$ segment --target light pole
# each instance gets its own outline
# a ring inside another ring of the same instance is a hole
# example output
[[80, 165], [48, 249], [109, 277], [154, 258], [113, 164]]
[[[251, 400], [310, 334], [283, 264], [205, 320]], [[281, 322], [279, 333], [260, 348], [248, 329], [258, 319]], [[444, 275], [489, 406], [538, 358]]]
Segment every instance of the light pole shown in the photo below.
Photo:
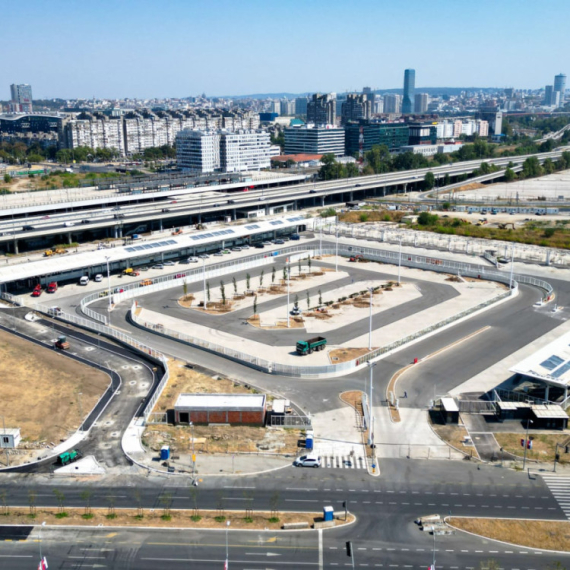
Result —
[[290, 270], [289, 266], [286, 267], [287, 279], [287, 328], [290, 328], [290, 312], [289, 308], [290, 302]]
[[528, 421], [527, 419], [526, 434], [524, 444], [524, 448], [523, 467], [523, 471], [524, 471], [526, 464], [526, 460], [528, 444], [529, 440], [528, 438], [529, 424], [533, 424], [533, 421], [529, 419]]
[[192, 447], [192, 476], [195, 477], [195, 462], [194, 441], [194, 426], [193, 422], [190, 422], [191, 431]]
[[41, 533], [42, 527], [44, 527], [46, 523], [44, 520], [39, 528], [39, 543], [40, 563], [40, 567], [42, 568], [45, 566], [41, 563], [43, 563], [42, 548], [42, 542]]
[[373, 287], [369, 288], [370, 295], [370, 299], [369, 324], [369, 344], [368, 349], [372, 351], [372, 310], [373, 302], [372, 304], [373, 296]]
[[401, 254], [402, 240], [400, 235], [399, 240], [399, 248], [398, 267], [398, 285], [400, 285], [401, 271]]
[[108, 284], [108, 304], [109, 322], [109, 326], [110, 324], [112, 307], [111, 306], [111, 289], [110, 272], [110, 268], [109, 264], [110, 256], [105, 256], [107, 270]]
[[[9, 459], [9, 454], [7, 445], [6, 443], [5, 451], [7, 466], [8, 467], [10, 466]], [[4, 436], [6, 436], [5, 418], [2, 414], [3, 424], [3, 428]]]
[[367, 363], [369, 367], [370, 372], [369, 383], [369, 403], [370, 421], [368, 443], [370, 445], [372, 445], [374, 441], [374, 420], [372, 400], [373, 394], [373, 368], [376, 363], [369, 361]]
[[514, 244], [512, 245], [511, 258], [511, 263], [510, 278], [510, 282], [509, 289], [512, 290], [513, 284], [514, 263]]
[[228, 539], [228, 532], [230, 524], [230, 523], [229, 519], [226, 524], [226, 561], [225, 570], [229, 570], [229, 558]]
[[319, 254], [321, 258], [322, 256], [322, 245], [323, 231], [323, 227], [321, 224], [320, 231], [320, 237]]
[[204, 310], [205, 312], [207, 308], [206, 291], [206, 281], [205, 262], [205, 258], [202, 258], [203, 264], [203, 302]]
[[335, 272], [338, 272], [338, 241], [339, 235], [338, 224], [335, 229], [336, 231], [336, 245], [335, 264]]

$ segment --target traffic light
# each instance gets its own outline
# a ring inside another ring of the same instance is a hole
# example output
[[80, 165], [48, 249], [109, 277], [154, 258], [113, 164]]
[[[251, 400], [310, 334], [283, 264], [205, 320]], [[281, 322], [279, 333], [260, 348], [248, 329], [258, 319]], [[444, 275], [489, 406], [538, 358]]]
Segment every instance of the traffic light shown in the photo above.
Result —
[[346, 544], [347, 556], [351, 557], [352, 555], [352, 545], [351, 541], [347, 541]]
[[342, 509], [346, 509], [347, 507], [347, 502], [345, 501], [343, 501], [342, 507], [344, 508]]

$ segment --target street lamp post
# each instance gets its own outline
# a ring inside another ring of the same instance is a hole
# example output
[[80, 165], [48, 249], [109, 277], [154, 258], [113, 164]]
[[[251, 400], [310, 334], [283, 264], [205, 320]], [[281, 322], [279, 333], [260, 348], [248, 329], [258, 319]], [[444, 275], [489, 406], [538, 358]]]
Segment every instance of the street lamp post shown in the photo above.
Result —
[[373, 395], [373, 368], [376, 363], [369, 361], [367, 363], [369, 367], [370, 372], [369, 383], [369, 405], [370, 421], [368, 443], [370, 445], [372, 445], [374, 441], [374, 418], [372, 401]]
[[319, 252], [319, 256], [322, 257], [322, 244], [323, 232], [323, 228], [321, 224], [320, 231], [320, 239]]
[[335, 272], [338, 272], [338, 241], [339, 235], [338, 224], [336, 227], [336, 244], [335, 263]]
[[[5, 453], [6, 457], [7, 467], [10, 467], [9, 456], [8, 448], [7, 446], [3, 449], [5, 449]], [[3, 414], [2, 416], [3, 422], [3, 428], [4, 436], [6, 436], [5, 418]]]
[[398, 267], [398, 285], [400, 285], [401, 271], [401, 254], [402, 240], [400, 235], [399, 242], [399, 248]]
[[194, 422], [190, 422], [190, 436], [192, 439], [192, 477], [195, 477], [196, 471], [196, 457], [194, 454]]
[[369, 344], [368, 349], [372, 351], [372, 310], [373, 302], [372, 304], [373, 296], [373, 287], [369, 288], [370, 295], [370, 299], [369, 324]]
[[512, 245], [511, 256], [510, 281], [509, 288], [511, 291], [513, 286], [514, 260], [514, 244]]
[[290, 312], [289, 308], [290, 304], [290, 269], [288, 265], [286, 269], [287, 277], [287, 328], [290, 328]]
[[207, 308], [206, 289], [206, 281], [205, 262], [205, 258], [202, 259], [203, 263], [203, 304], [204, 310], [205, 312]]
[[526, 432], [524, 444], [524, 448], [523, 467], [523, 471], [524, 471], [526, 464], [526, 460], [528, 444], [529, 439], [528, 438], [529, 425], [533, 423], [533, 421], [529, 419], [530, 420], [527, 420]]
[[230, 521], [227, 521], [226, 526], [226, 563], [225, 570], [229, 570], [229, 557], [228, 538], [228, 532], [230, 524]]
[[111, 298], [111, 288], [110, 273], [110, 269], [109, 262], [110, 258], [109, 256], [105, 256], [107, 270], [108, 284], [108, 306], [109, 320], [109, 324], [110, 326], [111, 314], [112, 307]]

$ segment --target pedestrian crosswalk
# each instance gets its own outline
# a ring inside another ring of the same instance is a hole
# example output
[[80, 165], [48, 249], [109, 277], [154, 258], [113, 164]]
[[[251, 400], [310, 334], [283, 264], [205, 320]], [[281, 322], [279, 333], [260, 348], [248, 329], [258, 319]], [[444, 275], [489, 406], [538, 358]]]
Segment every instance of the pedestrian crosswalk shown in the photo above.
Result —
[[324, 468], [349, 469], [366, 469], [367, 467], [365, 457], [358, 455], [321, 455], [321, 467]]
[[556, 476], [555, 474], [549, 475], [544, 475], [543, 473], [542, 477], [554, 497], [568, 519], [570, 519], [570, 477], [566, 477]]

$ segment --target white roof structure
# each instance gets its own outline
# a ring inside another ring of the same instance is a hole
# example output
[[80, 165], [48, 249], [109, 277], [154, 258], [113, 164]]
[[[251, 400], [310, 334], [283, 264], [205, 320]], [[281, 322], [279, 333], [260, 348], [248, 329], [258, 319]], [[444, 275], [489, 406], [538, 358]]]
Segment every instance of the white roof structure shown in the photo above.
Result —
[[452, 398], [441, 398], [441, 403], [446, 412], [459, 412], [459, 409], [454, 399]]
[[563, 335], [556, 340], [539, 350], [516, 365], [510, 368], [510, 372], [537, 379], [549, 384], [561, 387], [567, 387], [570, 383], [570, 332]]
[[312, 222], [299, 214], [285, 217], [262, 221], [257, 220], [241, 225], [194, 232], [180, 235], [137, 241], [131, 245], [112, 248], [105, 248], [95, 251], [55, 256], [25, 263], [0, 267], [0, 283], [5, 283], [48, 275], [55, 275], [85, 268], [106, 266], [107, 258], [110, 264], [117, 262], [195, 247], [199, 247], [229, 239], [242, 238], [251, 235], [288, 228]]
[[530, 407], [533, 414], [534, 414], [536, 418], [564, 419], [568, 420], [568, 414], [560, 406], [556, 405], [534, 405]]
[[262, 394], [209, 394], [205, 393], [187, 394], [184, 393], [179, 395], [174, 407], [175, 411], [184, 411], [188, 410], [197, 411], [215, 410], [244, 411], [257, 411], [265, 408], [266, 395]]

